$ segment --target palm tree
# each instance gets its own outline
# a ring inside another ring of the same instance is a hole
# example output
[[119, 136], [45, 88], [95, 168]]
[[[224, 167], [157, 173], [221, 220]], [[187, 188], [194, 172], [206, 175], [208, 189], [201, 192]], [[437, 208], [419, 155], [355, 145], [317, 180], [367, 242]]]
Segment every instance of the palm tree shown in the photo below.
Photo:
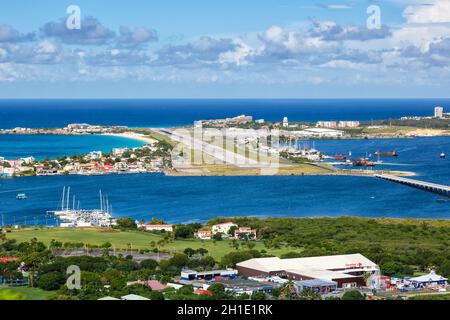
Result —
[[371, 284], [369, 282], [372, 276], [373, 275], [367, 272], [365, 273], [364, 274], [364, 281], [367, 287], [368, 286]]
[[280, 296], [285, 297], [291, 297], [292, 294], [297, 292], [297, 287], [296, 289], [295, 283], [292, 278], [291, 276], [288, 281], [282, 288], [280, 292]]

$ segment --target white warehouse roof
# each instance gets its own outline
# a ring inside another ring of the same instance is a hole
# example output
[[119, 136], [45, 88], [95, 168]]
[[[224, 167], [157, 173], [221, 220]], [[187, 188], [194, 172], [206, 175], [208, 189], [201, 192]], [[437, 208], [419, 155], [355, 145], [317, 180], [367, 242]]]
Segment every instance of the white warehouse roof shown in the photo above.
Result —
[[422, 283], [427, 282], [434, 282], [447, 281], [448, 279], [436, 274], [435, 271], [431, 271], [429, 274], [409, 279], [409, 281], [414, 282], [418, 282]]
[[286, 259], [281, 259], [277, 257], [263, 258], [257, 258], [238, 263], [237, 266], [240, 267], [257, 270], [268, 273], [271, 272], [291, 270], [303, 270], [308, 269], [312, 271], [315, 270], [336, 270], [363, 269], [374, 270], [379, 268], [376, 264], [360, 254], [352, 254], [348, 255], [325, 256], [300, 258]]

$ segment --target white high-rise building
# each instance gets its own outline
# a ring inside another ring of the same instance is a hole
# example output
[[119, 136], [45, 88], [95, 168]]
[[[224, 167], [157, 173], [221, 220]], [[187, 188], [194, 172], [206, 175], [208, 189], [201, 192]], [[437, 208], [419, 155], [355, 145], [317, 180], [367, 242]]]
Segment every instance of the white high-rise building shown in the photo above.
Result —
[[434, 117], [437, 118], [443, 118], [444, 114], [444, 110], [443, 107], [437, 106], [434, 111]]

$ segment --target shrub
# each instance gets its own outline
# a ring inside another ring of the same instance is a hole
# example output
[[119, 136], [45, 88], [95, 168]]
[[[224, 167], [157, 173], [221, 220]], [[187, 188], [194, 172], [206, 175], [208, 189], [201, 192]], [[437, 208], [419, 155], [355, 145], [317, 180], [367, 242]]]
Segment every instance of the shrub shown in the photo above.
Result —
[[353, 290], [345, 292], [343, 296], [342, 295], [342, 300], [365, 300], [365, 296], [360, 292], [357, 290]]
[[65, 282], [65, 278], [63, 274], [59, 272], [49, 272], [51, 273], [47, 273], [40, 276], [37, 282], [37, 286], [42, 289], [47, 291], [51, 291], [59, 289]]

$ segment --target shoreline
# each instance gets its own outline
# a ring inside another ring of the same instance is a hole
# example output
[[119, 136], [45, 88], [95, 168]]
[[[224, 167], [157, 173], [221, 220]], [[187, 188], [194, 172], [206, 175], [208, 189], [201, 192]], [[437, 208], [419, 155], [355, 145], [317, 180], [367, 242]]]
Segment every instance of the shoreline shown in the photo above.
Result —
[[[157, 172], [169, 177], [217, 177], [226, 176], [241, 177], [264, 176], [299, 176], [344, 176], [367, 177], [374, 177], [374, 175], [385, 172], [397, 176], [412, 177], [418, 175], [414, 172], [395, 170], [362, 170], [356, 169], [352, 170], [346, 169], [339, 169], [328, 172], [311, 172], [299, 170], [295, 172], [281, 170], [272, 174], [258, 174], [253, 171], [260, 169], [259, 167], [251, 168], [245, 168], [248, 170], [244, 170], [233, 171], [229, 173], [199, 170], [199, 168], [193, 167], [191, 168], [184, 168], [180, 170], [175, 169], [167, 169]], [[69, 135], [77, 136], [84, 135], [82, 136], [114, 137], [126, 139], [143, 143], [142, 147], [156, 143], [160, 141], [143, 133], [128, 131], [121, 133], [82, 134], [61, 134], [55, 133], [54, 135], [68, 136]], [[151, 172], [109, 172], [95, 173], [89, 173], [49, 174], [38, 174], [34, 176], [59, 176], [68, 175], [91, 176], [132, 174], [153, 173]], [[140, 129], [143, 130], [148, 130], [152, 132], [157, 133], [153, 128]], [[32, 177], [33, 175], [23, 175], [23, 177]], [[25, 135], [37, 135], [30, 133]], [[341, 140], [339, 139], [331, 139], [334, 140]]]
[[[248, 219], [256, 221], [273, 220], [300, 220], [321, 221], [330, 220], [334, 221], [339, 220], [353, 220], [365, 222], [374, 221], [374, 220], [381, 224], [398, 223], [402, 223], [410, 225], [419, 225], [424, 222], [427, 222], [438, 225], [442, 224], [447, 224], [450, 222], [450, 218], [440, 217], [420, 217], [400, 216], [396, 215], [390, 216], [371, 216], [344, 214], [340, 215], [316, 214], [302, 216], [296, 215], [274, 215], [269, 214], [265, 215], [250, 215], [246, 216], [226, 215], [219, 215], [205, 219], [173, 220], [165, 220], [166, 223], [174, 225], [184, 225], [192, 223], [194, 221], [207, 226], [209, 221], [219, 220], [223, 219], [232, 221], [237, 220]], [[18, 228], [14, 229], [14, 232], [23, 232], [39, 230], [44, 231], [42, 230], [65, 232], [81, 232], [85, 231], [89, 232], [112, 233], [119, 233], [123, 231], [111, 228], [93, 227], [86, 227], [68, 228], [57, 226], [39, 224], [35, 225], [31, 224], [24, 225], [16, 224]], [[127, 217], [122, 215], [115, 218], [118, 219], [125, 217]], [[6, 226], [14, 226], [10, 224]], [[151, 233], [143, 233], [146, 234], [153, 234]]]
[[134, 132], [127, 132], [125, 133], [110, 133], [100, 134], [100, 136], [107, 136], [123, 138], [142, 142], [146, 144], [152, 144], [158, 142], [158, 141], [147, 136], [143, 134], [139, 134]]

